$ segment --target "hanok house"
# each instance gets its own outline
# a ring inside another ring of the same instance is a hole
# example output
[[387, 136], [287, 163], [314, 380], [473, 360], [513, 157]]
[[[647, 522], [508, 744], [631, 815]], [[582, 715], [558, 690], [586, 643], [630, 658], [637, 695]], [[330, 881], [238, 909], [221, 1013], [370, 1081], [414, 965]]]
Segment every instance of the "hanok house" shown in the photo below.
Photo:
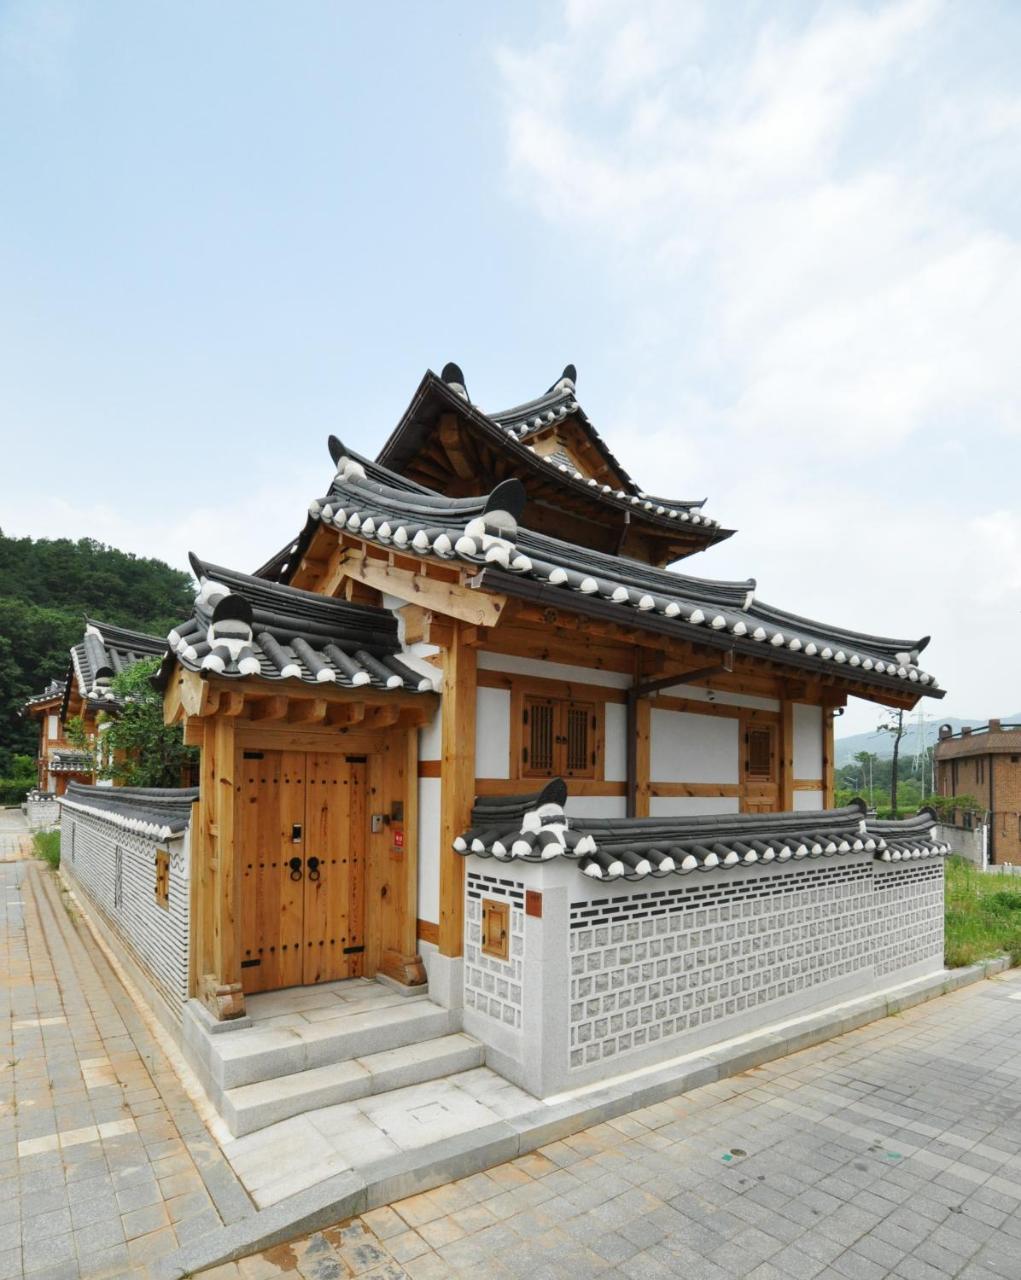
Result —
[[967, 845], [978, 823], [985, 829], [985, 861], [994, 864], [1021, 864], [1021, 725], [991, 719], [987, 724], [954, 732], [949, 725], [941, 725], [935, 751], [938, 794], [949, 797], [970, 797], [976, 804], [976, 809], [962, 808], [947, 816], [949, 826], [956, 828], [955, 839]]
[[163, 655], [167, 643], [160, 638], [86, 618], [83, 636], [71, 649], [65, 679], [52, 681], [42, 693], [28, 700], [22, 711], [22, 715], [39, 720], [39, 746], [37, 754], [38, 786], [42, 792], [63, 796], [70, 782], [94, 781], [94, 762], [92, 754], [71, 742], [68, 736], [68, 721], [79, 717], [86, 735], [96, 735], [102, 715], [115, 715], [121, 703], [110, 687], [113, 678], [143, 658]]
[[[85, 891], [166, 1018], [234, 1133], [390, 1085], [381, 1052], [410, 1045], [415, 1081], [482, 1061], [540, 1097], [644, 1067], [729, 1036], [941, 969], [943, 872], [931, 812], [897, 824], [867, 821], [861, 806], [833, 810], [833, 716], [851, 694], [897, 709], [943, 693], [918, 662], [926, 640], [896, 640], [811, 621], [758, 600], [754, 581], [718, 582], [669, 567], [731, 535], [699, 502], [648, 495], [626, 472], [578, 404], [570, 365], [545, 395], [506, 411], [487, 414], [471, 401], [459, 368], [427, 374], [375, 462], [330, 438], [334, 475], [295, 540], [251, 577], [198, 560], [195, 611], [172, 632], [160, 674], [167, 716], [202, 753], [199, 795], [138, 793], [99, 800], [77, 786], [63, 823], [66, 871]], [[287, 1089], [268, 1093], [254, 1086], [287, 1075]]]

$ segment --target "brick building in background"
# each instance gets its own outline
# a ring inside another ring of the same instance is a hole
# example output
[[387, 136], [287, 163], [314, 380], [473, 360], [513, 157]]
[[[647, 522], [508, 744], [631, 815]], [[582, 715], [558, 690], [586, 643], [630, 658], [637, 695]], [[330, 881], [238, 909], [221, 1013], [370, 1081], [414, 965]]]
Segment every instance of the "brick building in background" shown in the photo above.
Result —
[[[992, 718], [987, 725], [974, 728], [964, 728], [954, 734], [948, 725], [941, 726], [935, 751], [938, 793], [945, 796], [971, 796], [987, 814], [988, 843], [987, 856], [989, 864], [1021, 864], [1021, 724], [1006, 724]], [[969, 813], [959, 813], [954, 825], [969, 827], [975, 819]]]

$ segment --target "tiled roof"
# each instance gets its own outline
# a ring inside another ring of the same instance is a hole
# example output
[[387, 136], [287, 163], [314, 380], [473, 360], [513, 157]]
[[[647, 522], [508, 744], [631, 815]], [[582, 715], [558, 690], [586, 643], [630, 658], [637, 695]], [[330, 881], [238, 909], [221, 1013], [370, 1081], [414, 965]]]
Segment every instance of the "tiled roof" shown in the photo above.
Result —
[[87, 619], [83, 639], [71, 649], [71, 667], [76, 688], [83, 700], [98, 706], [116, 707], [120, 702], [110, 687], [113, 678], [142, 659], [162, 655], [165, 651], [165, 642], [158, 637], [101, 622], [93, 619]]
[[829, 811], [710, 815], [623, 819], [566, 816], [567, 786], [557, 778], [539, 792], [516, 797], [476, 798], [470, 829], [453, 842], [456, 852], [507, 861], [521, 860], [539, 862], [561, 857], [575, 861], [583, 873], [598, 880], [637, 879], [712, 870], [736, 870], [762, 864], [836, 857], [864, 851], [887, 863], [948, 854], [949, 846], [935, 838], [935, 814], [929, 809], [901, 822], [867, 822], [863, 803]]
[[[600, 491], [639, 507], [645, 512], [718, 529], [718, 522], [700, 514], [706, 499], [670, 499], [653, 497], [642, 490], [619, 462], [576, 399], [575, 388], [577, 377], [575, 366], [568, 364], [560, 377], [542, 396], [509, 409], [487, 412], [486, 416], [513, 438], [526, 443], [535, 433], [570, 417], [577, 419], [603, 455], [625, 483], [627, 488], [615, 491], [609, 486], [600, 486]], [[559, 471], [594, 487], [594, 483], [578, 471], [567, 455], [559, 450], [544, 458], [547, 463], [556, 467]], [[442, 372], [446, 381], [448, 371], [459, 374], [457, 367], [449, 365]]]
[[28, 698], [23, 705], [25, 709], [58, 699], [63, 697], [66, 687], [66, 681], [54, 679], [50, 681], [43, 691]]
[[202, 562], [192, 556], [192, 566], [200, 585], [192, 617], [169, 633], [170, 655], [159, 677], [165, 679], [173, 657], [189, 670], [233, 678], [257, 676], [270, 680], [295, 679], [312, 684], [352, 687], [370, 686], [385, 690], [432, 691], [438, 678], [437, 670], [401, 649], [396, 618], [389, 610], [353, 603], [299, 590]]
[[47, 765], [49, 771], [55, 773], [74, 773], [91, 774], [94, 770], [94, 763], [91, 754], [87, 751], [68, 749], [57, 749], [51, 753]]
[[159, 839], [166, 839], [184, 832], [190, 824], [192, 806], [198, 798], [198, 788], [167, 789], [126, 787], [102, 787], [70, 782], [64, 796], [59, 799], [60, 805], [72, 811], [98, 814], [124, 829]]
[[309, 505], [312, 518], [398, 551], [462, 562], [486, 569], [485, 584], [495, 591], [528, 595], [583, 612], [602, 612], [618, 621], [758, 655], [810, 670], [846, 675], [849, 679], [894, 689], [913, 684], [928, 695], [943, 696], [932, 676], [918, 668], [918, 658], [929, 639], [899, 640], [814, 622], [757, 601], [754, 580], [730, 582], [696, 578], [618, 556], [612, 556], [528, 530], [519, 521], [527, 516], [525, 489], [515, 480], [504, 481], [487, 497], [449, 499], [404, 481], [331, 439], [330, 449], [338, 470], [328, 494]]
[[[683, 529], [687, 537], [696, 536], [704, 546], [731, 536], [732, 532], [701, 512], [705, 500], [651, 498], [627, 475], [580, 407], [574, 396], [573, 380], [564, 375], [543, 397], [497, 413], [486, 413], [469, 399], [459, 367], [448, 363], [440, 376], [428, 371], [402, 421], [384, 445], [379, 455], [380, 463], [399, 465], [422, 446], [430, 431], [420, 420], [426, 404], [440, 403], [447, 412], [454, 410], [484, 436], [500, 445], [500, 450], [523, 475], [530, 470], [536, 479], [553, 478], [568, 489], [622, 512], [628, 512], [662, 529]], [[588, 477], [554, 454], [544, 458], [529, 441], [536, 430], [569, 416], [578, 420], [625, 487], [617, 488]]]

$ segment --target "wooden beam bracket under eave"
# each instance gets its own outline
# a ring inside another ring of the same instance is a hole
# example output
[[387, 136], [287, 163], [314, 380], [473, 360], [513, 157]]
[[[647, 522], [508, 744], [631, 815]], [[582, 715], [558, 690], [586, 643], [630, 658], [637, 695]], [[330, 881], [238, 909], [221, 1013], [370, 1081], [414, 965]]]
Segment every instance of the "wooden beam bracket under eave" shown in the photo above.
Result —
[[414, 572], [366, 557], [364, 550], [348, 548], [337, 564], [337, 583], [331, 583], [331, 595], [344, 576], [430, 611], [478, 626], [489, 627], [498, 625], [507, 597], [484, 589], [439, 580], [429, 576], [427, 564], [424, 560], [421, 572]]
[[204, 678], [197, 672], [178, 669], [165, 699], [165, 718], [168, 724], [183, 719], [187, 722], [218, 717], [243, 718], [260, 723], [271, 721], [294, 724], [326, 724], [333, 727], [366, 723], [368, 727], [412, 726], [429, 723], [438, 703], [438, 694], [406, 690], [387, 691], [364, 687], [350, 689], [318, 683], [313, 685], [295, 680], [271, 681], [256, 677], [233, 680], [214, 677]]

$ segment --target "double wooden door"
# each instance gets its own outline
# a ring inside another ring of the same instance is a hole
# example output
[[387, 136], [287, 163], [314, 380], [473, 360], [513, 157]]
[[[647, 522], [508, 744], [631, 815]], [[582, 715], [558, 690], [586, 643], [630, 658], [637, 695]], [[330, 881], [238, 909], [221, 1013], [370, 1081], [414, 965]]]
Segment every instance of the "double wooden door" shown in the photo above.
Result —
[[244, 992], [250, 993], [362, 975], [365, 863], [367, 842], [366, 759], [334, 752], [256, 751], [243, 751], [236, 823], [241, 879], [241, 966]]

